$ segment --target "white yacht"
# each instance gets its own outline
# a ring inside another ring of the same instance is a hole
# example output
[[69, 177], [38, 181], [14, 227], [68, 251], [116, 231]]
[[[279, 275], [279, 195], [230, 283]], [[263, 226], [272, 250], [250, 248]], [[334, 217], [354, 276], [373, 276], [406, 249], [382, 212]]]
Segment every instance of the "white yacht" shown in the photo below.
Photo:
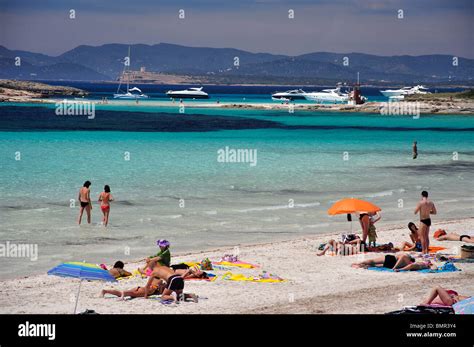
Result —
[[[141, 99], [148, 98], [148, 95], [143, 94], [141, 90], [140, 89], [136, 87], [130, 88], [129, 85], [129, 74], [125, 73], [127, 72], [127, 67], [128, 66], [124, 65], [124, 69], [121, 77], [117, 91], [114, 95], [115, 100], [116, 99]], [[126, 90], [124, 91], [121, 90], [122, 81], [124, 76], [126, 76]], [[130, 62], [130, 46], [128, 52], [128, 58]]]
[[127, 91], [125, 92], [120, 92], [120, 88], [118, 91], [114, 96], [115, 99], [138, 99], [149, 98], [149, 96], [142, 93], [142, 91], [138, 88], [136, 87], [129, 89], [128, 83], [127, 85]]
[[306, 92], [305, 92], [301, 89], [294, 89], [296, 90], [291, 90], [284, 92], [277, 92], [273, 94], [272, 95], [272, 99], [275, 100], [284, 100], [282, 101], [289, 100], [289, 101], [296, 100], [305, 100], [306, 98], [305, 96]]
[[325, 89], [319, 92], [311, 92], [305, 93], [305, 97], [307, 100], [319, 102], [342, 103], [347, 102], [349, 98], [349, 94], [341, 91], [341, 87], [338, 87], [334, 89]]
[[429, 94], [428, 90], [424, 86], [419, 85], [412, 87], [405, 87], [398, 89], [389, 89], [381, 91], [380, 92], [385, 96], [389, 98], [404, 99], [402, 98], [406, 95], [421, 94]]
[[202, 87], [198, 88], [189, 88], [184, 90], [174, 91], [171, 90], [166, 93], [170, 98], [177, 99], [187, 98], [198, 99], [204, 99], [209, 98], [208, 94], [202, 90], [204, 88]]

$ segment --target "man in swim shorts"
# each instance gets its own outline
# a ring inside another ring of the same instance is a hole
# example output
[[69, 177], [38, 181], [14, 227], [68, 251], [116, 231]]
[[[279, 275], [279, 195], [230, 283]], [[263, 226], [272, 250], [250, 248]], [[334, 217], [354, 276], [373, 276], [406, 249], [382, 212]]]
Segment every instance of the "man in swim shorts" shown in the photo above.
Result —
[[428, 192], [424, 190], [421, 194], [422, 198], [420, 202], [418, 203], [414, 213], [417, 214], [419, 213], [420, 217], [419, 238], [421, 242], [422, 248], [422, 254], [429, 254], [429, 232], [431, 224], [431, 214], [437, 214], [436, 208], [433, 202], [428, 199]]
[[357, 263], [353, 263], [351, 267], [359, 268], [378, 267], [382, 267], [395, 270], [406, 267], [406, 266], [415, 262], [415, 259], [409, 255], [404, 253], [398, 253], [400, 254], [393, 255], [389, 254], [389, 255], [382, 256], [372, 259]]
[[154, 281], [158, 279], [165, 281], [165, 287], [162, 294], [162, 300], [171, 300], [175, 301], [181, 300], [185, 300], [189, 298], [196, 302], [198, 301], [196, 294], [183, 294], [184, 286], [184, 280], [182, 276], [178, 274], [176, 274], [174, 270], [166, 266], [159, 265], [157, 264], [153, 269], [153, 270], [145, 288], [145, 299], [147, 298], [148, 292], [152, 290], [151, 286]]

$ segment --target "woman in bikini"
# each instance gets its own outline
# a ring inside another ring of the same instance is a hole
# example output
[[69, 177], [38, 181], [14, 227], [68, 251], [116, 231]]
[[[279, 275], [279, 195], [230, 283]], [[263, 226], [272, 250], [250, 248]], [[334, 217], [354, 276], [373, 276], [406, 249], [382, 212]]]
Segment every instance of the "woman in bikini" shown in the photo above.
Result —
[[80, 225], [81, 223], [84, 210], [86, 210], [88, 224], [92, 223], [91, 222], [91, 212], [92, 206], [90, 196], [90, 187], [91, 183], [90, 181], [86, 181], [83, 185], [83, 186], [80, 190], [78, 195], [78, 199], [80, 203], [80, 211], [78, 219], [78, 224]]
[[429, 294], [425, 300], [420, 305], [430, 305], [434, 304], [438, 305], [451, 306], [458, 302], [470, 298], [466, 296], [459, 295], [456, 291], [452, 290], [447, 290], [439, 286], [437, 286], [431, 289]]
[[474, 236], [474, 232], [470, 232], [467, 234], [460, 235], [460, 234], [452, 232], [448, 233], [444, 230], [439, 230], [434, 233], [434, 238], [439, 241], [459, 241], [469, 243], [474, 243]]
[[101, 209], [104, 216], [103, 219], [103, 224], [106, 228], [107, 227], [109, 219], [110, 207], [110, 201], [113, 201], [113, 197], [111, 193], [109, 185], [105, 185], [104, 188], [104, 192], [101, 193], [98, 200], [101, 204]]
[[422, 251], [422, 247], [420, 238], [418, 233], [419, 231], [417, 227], [414, 223], [410, 222], [408, 225], [408, 227], [410, 231], [410, 238], [412, 242], [412, 243], [405, 241], [403, 241], [399, 247], [395, 248], [395, 250], [400, 251], [413, 251], [420, 252]]
[[110, 289], [110, 290], [105, 289], [101, 291], [101, 297], [105, 297], [105, 294], [109, 294], [114, 295], [121, 298], [121, 300], [128, 296], [132, 298], [149, 296], [157, 294], [162, 294], [165, 288], [166, 284], [158, 278], [153, 278], [149, 286], [148, 291], [145, 290], [145, 287], [136, 287], [129, 290], [122, 291]]

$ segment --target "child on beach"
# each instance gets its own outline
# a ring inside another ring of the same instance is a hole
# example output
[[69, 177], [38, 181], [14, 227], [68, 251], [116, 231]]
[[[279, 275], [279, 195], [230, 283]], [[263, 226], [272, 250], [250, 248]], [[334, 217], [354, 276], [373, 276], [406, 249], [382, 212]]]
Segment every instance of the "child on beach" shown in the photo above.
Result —
[[149, 276], [155, 265], [160, 265], [168, 267], [170, 266], [171, 259], [171, 255], [169, 247], [170, 247], [170, 241], [164, 240], [157, 240], [157, 244], [160, 248], [160, 251], [156, 255], [145, 258], [146, 264], [143, 268], [138, 268], [139, 273], [145, 274]]
[[369, 213], [369, 228], [368, 232], [369, 244], [369, 248], [372, 244], [374, 248], [376, 246], [376, 242], [377, 236], [375, 224], [377, 222], [381, 219], [381, 216], [377, 213]]
[[106, 228], [107, 227], [109, 219], [110, 209], [110, 202], [114, 200], [112, 194], [111, 196], [111, 191], [109, 185], [105, 185], [104, 188], [104, 192], [102, 192], [99, 196], [98, 201], [102, 204], [100, 205], [103, 215], [103, 224]]
[[83, 186], [80, 190], [78, 195], [78, 199], [80, 203], [80, 210], [78, 220], [78, 224], [80, 225], [81, 223], [84, 210], [86, 210], [87, 216], [87, 221], [89, 225], [91, 222], [91, 212], [92, 206], [90, 196], [90, 188], [91, 183], [90, 181], [86, 181], [83, 185]]

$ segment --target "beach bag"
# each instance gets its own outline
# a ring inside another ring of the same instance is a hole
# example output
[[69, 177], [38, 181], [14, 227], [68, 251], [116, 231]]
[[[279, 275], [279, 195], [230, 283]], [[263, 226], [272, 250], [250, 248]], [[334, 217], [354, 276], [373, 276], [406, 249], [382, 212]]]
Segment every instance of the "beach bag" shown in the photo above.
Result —
[[200, 266], [201, 266], [201, 270], [213, 270], [212, 263], [209, 259], [210, 258], [206, 258], [202, 260]]
[[462, 247], [461, 245], [461, 252], [460, 257], [463, 259], [470, 259], [474, 258], [474, 246], [463, 245]]
[[222, 262], [228, 262], [233, 263], [238, 262], [238, 256], [237, 256], [230, 254], [225, 254], [221, 259]]

